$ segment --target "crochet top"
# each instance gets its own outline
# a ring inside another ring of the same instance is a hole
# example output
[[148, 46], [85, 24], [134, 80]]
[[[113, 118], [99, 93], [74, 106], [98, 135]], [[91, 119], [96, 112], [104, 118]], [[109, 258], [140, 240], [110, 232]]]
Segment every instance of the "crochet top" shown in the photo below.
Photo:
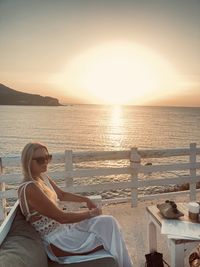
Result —
[[[59, 229], [59, 228], [63, 225], [58, 222], [53, 219], [52, 219], [41, 214], [37, 211], [31, 211], [30, 213], [30, 210], [28, 206], [26, 195], [26, 189], [28, 185], [32, 183], [37, 183], [34, 181], [29, 181], [27, 182], [23, 182], [18, 189], [19, 202], [21, 210], [27, 221], [30, 221], [30, 223], [36, 230], [40, 235], [43, 238]], [[56, 193], [53, 188], [49, 181], [48, 177], [44, 177], [44, 180], [45, 184], [54, 194], [55, 200], [56, 198], [58, 203], [58, 201]], [[34, 215], [38, 215], [38, 220], [34, 221], [31, 222], [30, 220]]]

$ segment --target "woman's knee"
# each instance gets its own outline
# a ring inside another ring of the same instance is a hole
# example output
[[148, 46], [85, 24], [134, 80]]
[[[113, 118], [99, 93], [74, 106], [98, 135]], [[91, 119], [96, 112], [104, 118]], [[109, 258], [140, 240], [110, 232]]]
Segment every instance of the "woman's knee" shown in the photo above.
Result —
[[116, 217], [114, 217], [110, 215], [101, 215], [99, 218], [101, 217], [100, 221], [103, 223], [107, 223], [105, 224], [109, 225], [107, 224], [115, 226], [119, 228], [120, 228], [120, 226], [118, 222], [115, 218]]

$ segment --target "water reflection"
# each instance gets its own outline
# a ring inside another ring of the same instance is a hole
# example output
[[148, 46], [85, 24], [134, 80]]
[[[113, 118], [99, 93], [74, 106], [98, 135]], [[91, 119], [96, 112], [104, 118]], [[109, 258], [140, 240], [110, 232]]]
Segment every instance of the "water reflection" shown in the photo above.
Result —
[[123, 112], [122, 114], [122, 107], [117, 105], [118, 106], [112, 106], [111, 113], [111, 115], [110, 119], [111, 125], [120, 125], [122, 121], [123, 117], [122, 119]]
[[123, 130], [123, 110], [121, 106], [112, 106], [111, 110], [109, 123], [108, 126], [108, 138], [110, 143], [111, 141], [113, 148], [121, 149], [122, 145], [123, 137], [124, 128]]

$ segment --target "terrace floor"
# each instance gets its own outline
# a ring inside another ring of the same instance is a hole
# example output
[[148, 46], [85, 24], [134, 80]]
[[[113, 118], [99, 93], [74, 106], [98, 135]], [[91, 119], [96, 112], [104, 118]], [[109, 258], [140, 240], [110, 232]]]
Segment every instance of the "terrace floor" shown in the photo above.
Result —
[[[127, 246], [133, 262], [134, 267], [145, 267], [145, 256], [148, 252], [147, 223], [147, 218], [146, 207], [150, 205], [154, 205], [155, 204], [165, 202], [164, 198], [163, 200], [156, 201], [147, 201], [139, 202], [137, 207], [132, 208], [130, 203], [114, 204], [107, 205], [103, 206], [103, 214], [108, 214], [114, 216], [118, 221], [121, 226]], [[170, 264], [170, 257], [168, 249], [167, 238], [159, 233], [157, 233], [158, 241], [158, 252], [163, 253], [163, 257], [168, 264]], [[179, 196], [178, 198], [172, 199], [177, 202], [189, 202], [188, 197]], [[185, 263], [185, 267], [189, 266], [188, 262], [188, 258], [186, 256]], [[197, 193], [197, 200], [200, 200], [200, 195]]]

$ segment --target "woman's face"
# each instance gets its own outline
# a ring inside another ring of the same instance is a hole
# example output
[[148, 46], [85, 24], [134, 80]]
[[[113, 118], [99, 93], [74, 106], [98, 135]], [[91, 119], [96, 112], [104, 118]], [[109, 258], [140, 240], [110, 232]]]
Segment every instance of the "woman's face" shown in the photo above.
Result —
[[42, 147], [35, 150], [32, 158], [30, 168], [33, 178], [36, 177], [42, 173], [47, 171], [47, 166], [49, 162], [51, 159], [51, 157], [48, 152], [45, 148]]

